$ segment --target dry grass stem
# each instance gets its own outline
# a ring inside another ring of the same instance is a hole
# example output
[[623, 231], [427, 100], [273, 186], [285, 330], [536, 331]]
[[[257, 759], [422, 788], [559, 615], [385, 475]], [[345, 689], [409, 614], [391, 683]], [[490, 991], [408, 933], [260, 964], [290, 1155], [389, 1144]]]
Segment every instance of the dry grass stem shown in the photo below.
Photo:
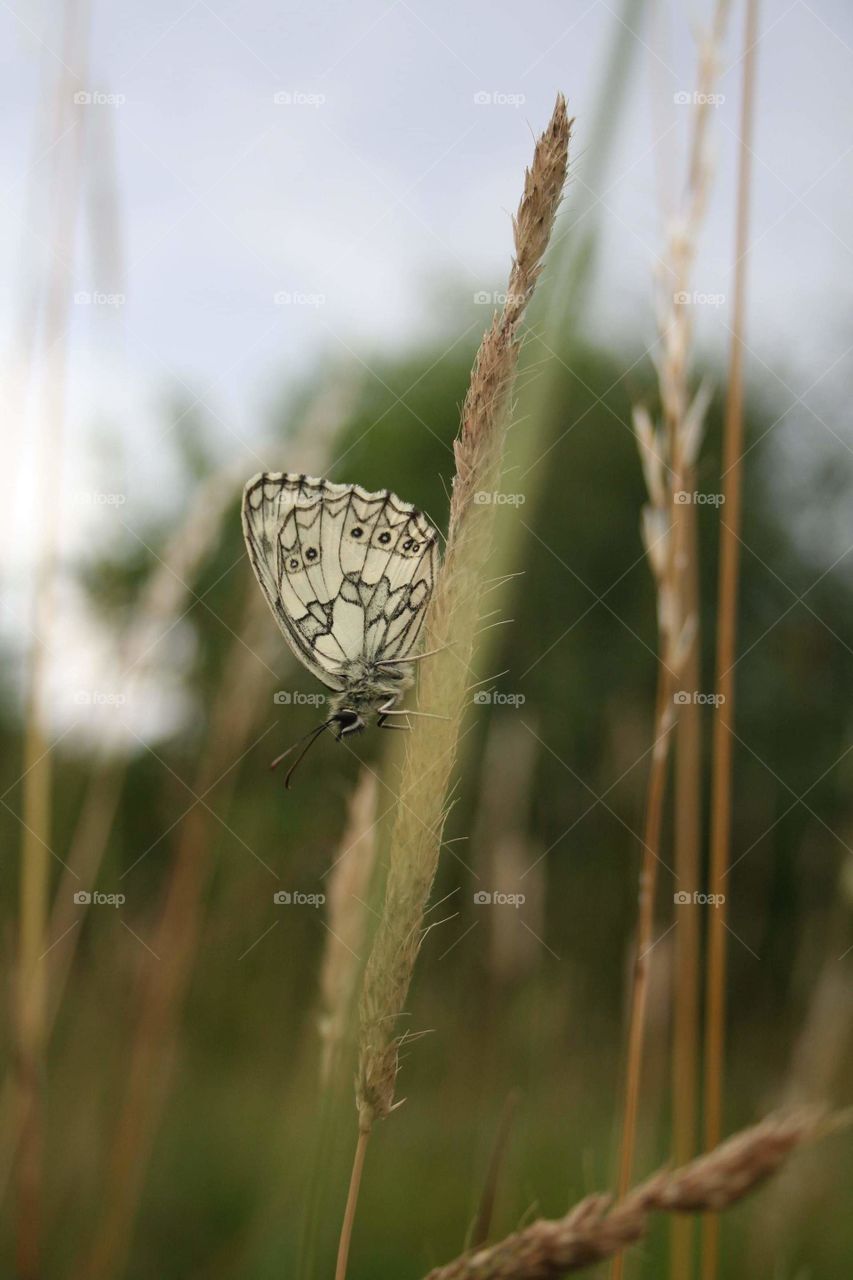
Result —
[[[728, 3], [718, 0], [712, 28], [700, 43], [697, 103], [694, 112], [686, 186], [676, 214], [669, 222], [657, 283], [657, 319], [660, 341], [656, 362], [662, 416], [657, 424], [646, 409], [638, 405], [634, 412], [635, 431], [650, 503], [643, 510], [642, 536], [656, 589], [659, 656], [653, 751], [649, 780], [640, 878], [638, 926], [629, 1023], [622, 1136], [617, 1187], [620, 1195], [625, 1195], [632, 1179], [641, 1083], [650, 958], [654, 943], [654, 914], [671, 732], [676, 720], [674, 696], [696, 640], [699, 619], [688, 605], [688, 539], [684, 497], [701, 442], [710, 394], [707, 384], [691, 390], [690, 365], [693, 344], [692, 309], [686, 302], [710, 185], [707, 152], [707, 122]], [[622, 1276], [622, 1262], [617, 1258], [611, 1275], [617, 1280]]]
[[[679, 912], [675, 941], [672, 1065], [672, 1160], [678, 1165], [686, 1164], [697, 1151], [700, 1040], [699, 1017], [701, 920], [698, 909]], [[702, 801], [702, 709], [695, 701], [680, 706], [675, 735], [674, 801], [673, 834], [676, 878], [679, 891], [691, 894], [701, 889], [700, 872]], [[699, 583], [696, 508], [691, 504], [683, 508], [685, 569], [682, 579], [682, 617], [699, 616]], [[686, 1280], [692, 1275], [694, 1224], [689, 1217], [675, 1216], [671, 1228], [671, 1274]], [[698, 625], [681, 674], [683, 687], [688, 690], [700, 688], [700, 629]], [[688, 492], [696, 486], [696, 470], [689, 466], [685, 472]]]
[[[747, 0], [744, 36], [743, 91], [739, 133], [740, 141], [730, 361], [724, 427], [722, 490], [725, 497], [725, 517], [720, 524], [720, 558], [717, 611], [717, 684], [718, 710], [714, 720], [712, 759], [709, 892], [722, 895], [719, 908], [712, 913], [709, 928], [706, 1009], [704, 1120], [706, 1148], [715, 1144], [722, 1130], [727, 924], [725, 893], [731, 831], [733, 726], [735, 713], [735, 660], [741, 514], [741, 485], [743, 442], [743, 372], [746, 283], [749, 243], [749, 205], [758, 31], [758, 0]], [[702, 1280], [713, 1280], [718, 1270], [718, 1225], [712, 1218], [704, 1225], [702, 1259]]]
[[808, 1110], [774, 1115], [738, 1134], [714, 1150], [683, 1167], [657, 1173], [613, 1204], [607, 1195], [590, 1195], [559, 1220], [539, 1220], [495, 1245], [461, 1257], [430, 1272], [426, 1280], [556, 1280], [563, 1275], [590, 1267], [616, 1254], [645, 1237], [655, 1213], [685, 1214], [719, 1212], [733, 1206], [773, 1174], [794, 1150], [826, 1132], [818, 1111]]
[[448, 647], [423, 666], [420, 677], [419, 707], [447, 716], [446, 720], [421, 720], [411, 735], [401, 774], [399, 793], [407, 798], [399, 807], [393, 833], [384, 909], [366, 969], [361, 1002], [361, 1029], [357, 1095], [360, 1129], [365, 1130], [393, 1109], [400, 1040], [399, 1027], [423, 933], [424, 912], [437, 866], [448, 790], [462, 716], [469, 697], [468, 688], [490, 540], [492, 506], [475, 502], [477, 491], [495, 489], [509, 416], [512, 385], [520, 348], [520, 323], [536, 283], [565, 184], [571, 124], [563, 97], [559, 96], [548, 128], [537, 142], [532, 165], [526, 174], [523, 198], [513, 222], [515, 253], [505, 307], [495, 318], [478, 351], [454, 449], [456, 468], [452, 491], [447, 549], [427, 619], [425, 649]]
[[[16, 981], [16, 1113], [14, 1134], [16, 1189], [16, 1274], [25, 1280], [41, 1274], [42, 1186], [44, 1159], [44, 1055], [47, 1038], [47, 930], [50, 900], [50, 861], [53, 854], [53, 749], [44, 728], [49, 662], [48, 636], [52, 635], [60, 530], [60, 504], [57, 498], [47, 503], [35, 531], [30, 657], [25, 686], [25, 717], [22, 771], [22, 829], [19, 900], [20, 919]], [[71, 112], [78, 118], [67, 157], [53, 159], [48, 199], [53, 224], [50, 241], [51, 259], [44, 283], [42, 419], [38, 425], [37, 472], [41, 484], [55, 496], [62, 493], [61, 474], [64, 446], [70, 292], [67, 265], [74, 257], [74, 239], [83, 175], [83, 119], [72, 105], [73, 77], [68, 65], [85, 66], [88, 15], [70, 2], [64, 12], [61, 66], [54, 85], [54, 135], [57, 140], [72, 126]]]
[[[393, 829], [383, 911], [365, 971], [360, 1006], [360, 1035], [356, 1095], [360, 1135], [355, 1161], [363, 1161], [365, 1138], [375, 1122], [394, 1110], [399, 1048], [405, 1038], [399, 1030], [418, 953], [425, 934], [424, 915], [437, 867], [452, 772], [464, 710], [469, 699], [473, 659], [491, 543], [492, 505], [476, 502], [477, 492], [494, 490], [498, 482], [521, 343], [520, 324], [537, 282], [565, 185], [571, 127], [563, 95], [558, 96], [549, 126], [536, 143], [532, 165], [525, 173], [524, 191], [513, 225], [515, 252], [504, 308], [495, 317], [479, 348], [461, 415], [460, 431], [454, 443], [455, 464], [446, 551], [425, 625], [425, 650], [440, 650], [420, 671], [418, 707], [445, 718], [419, 720], [409, 739], [399, 781], [397, 812]], [[346, 1209], [335, 1280], [344, 1278], [358, 1183], [354, 1176]]]

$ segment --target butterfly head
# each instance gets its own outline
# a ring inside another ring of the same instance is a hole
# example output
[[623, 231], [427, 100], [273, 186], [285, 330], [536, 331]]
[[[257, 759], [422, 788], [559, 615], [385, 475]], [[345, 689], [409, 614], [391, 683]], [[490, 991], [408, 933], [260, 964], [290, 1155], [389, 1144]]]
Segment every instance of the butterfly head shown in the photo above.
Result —
[[337, 727], [337, 737], [339, 741], [348, 735], [360, 732], [365, 728], [365, 720], [358, 712], [351, 708], [344, 707], [334, 713], [330, 719], [329, 723]]

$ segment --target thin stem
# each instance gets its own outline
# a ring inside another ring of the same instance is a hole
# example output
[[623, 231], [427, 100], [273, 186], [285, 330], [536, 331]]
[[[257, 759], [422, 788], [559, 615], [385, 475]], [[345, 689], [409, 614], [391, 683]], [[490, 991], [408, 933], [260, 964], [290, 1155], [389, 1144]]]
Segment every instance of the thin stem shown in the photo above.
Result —
[[[671, 729], [671, 678], [667, 666], [660, 662], [655, 723], [656, 739], [649, 778], [642, 866], [640, 880], [640, 904], [631, 1003], [621, 1149], [617, 1189], [620, 1198], [630, 1189], [635, 1148], [649, 979], [649, 956], [653, 946], [654, 910], [657, 882], [657, 873]], [[612, 1280], [620, 1280], [624, 1269], [624, 1254], [618, 1254], [613, 1262]]]
[[[724, 430], [723, 492], [725, 496], [725, 519], [721, 519], [717, 635], [717, 681], [718, 707], [713, 731], [710, 893], [719, 895], [717, 908], [710, 917], [706, 1009], [705, 1068], [705, 1143], [708, 1150], [718, 1142], [722, 1129], [723, 1084], [725, 1035], [726, 929], [725, 893], [731, 830], [732, 760], [735, 687], [734, 676], [739, 568], [739, 534], [741, 522], [741, 487], [743, 424], [743, 337], [745, 317], [751, 166], [758, 14], [758, 0], [748, 0], [746, 12], [735, 256], [735, 278], [729, 375]], [[702, 1280], [713, 1280], [718, 1271], [719, 1223], [715, 1216], [707, 1218], [703, 1235]]]
[[[20, 870], [20, 916], [16, 1003], [17, 1027], [16, 1274], [23, 1280], [40, 1275], [44, 1160], [44, 1062], [47, 1032], [47, 930], [50, 902], [50, 863], [53, 820], [53, 756], [43, 726], [44, 698], [49, 666], [49, 636], [54, 616], [54, 595], [60, 528], [60, 506], [56, 499], [48, 503], [35, 533], [35, 574], [32, 598], [32, 643], [26, 687], [26, 710], [22, 775], [23, 817]], [[45, 364], [43, 420], [39, 425], [37, 471], [47, 493], [61, 494], [60, 473], [64, 439], [69, 295], [67, 272], [62, 265], [72, 260], [82, 167], [83, 122], [79, 122], [65, 163], [56, 162], [50, 192], [53, 207], [52, 262], [45, 284], [43, 347]], [[85, 14], [81, 0], [66, 0], [63, 25], [63, 68], [82, 59], [85, 36]], [[67, 124], [71, 91], [70, 77], [63, 69], [57, 77], [54, 108], [56, 137], [61, 137]]]
[[354, 1157], [346, 1205], [342, 1224], [336, 1265], [335, 1280], [345, 1280], [347, 1272], [351, 1240], [370, 1131], [369, 1129], [361, 1129], [359, 1135]]
[[[672, 1099], [672, 1157], [677, 1165], [686, 1164], [696, 1153], [699, 1046], [698, 1028], [700, 979], [699, 966], [699, 911], [694, 905], [679, 911], [675, 936], [676, 966], [673, 1011]], [[701, 837], [701, 708], [693, 702], [680, 707], [675, 739], [675, 802], [674, 825], [675, 867], [678, 889], [691, 894], [699, 888], [699, 856]], [[698, 618], [698, 558], [695, 506], [685, 506], [682, 511], [685, 527], [685, 569], [682, 581], [682, 617]], [[682, 1280], [690, 1280], [693, 1270], [694, 1222], [689, 1216], [677, 1215], [671, 1221], [671, 1274]], [[683, 667], [683, 687], [689, 690], [699, 688], [700, 654], [698, 627]], [[691, 466], [687, 473], [687, 491], [695, 487], [695, 470]]]
[[503, 1166], [513, 1123], [520, 1099], [519, 1091], [513, 1090], [506, 1099], [491, 1153], [483, 1191], [477, 1213], [472, 1226], [467, 1243], [468, 1249], [475, 1249], [486, 1243], [489, 1237], [501, 1170]]

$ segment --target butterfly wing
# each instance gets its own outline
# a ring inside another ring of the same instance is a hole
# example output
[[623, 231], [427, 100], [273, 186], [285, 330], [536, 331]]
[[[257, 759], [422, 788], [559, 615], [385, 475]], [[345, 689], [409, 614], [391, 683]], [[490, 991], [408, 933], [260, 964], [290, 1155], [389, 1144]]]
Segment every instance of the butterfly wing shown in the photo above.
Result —
[[287, 473], [259, 473], [248, 482], [243, 494], [242, 517], [244, 536], [257, 579], [285, 638], [298, 659], [329, 688], [341, 691], [345, 686], [339, 668], [343, 654], [333, 644], [329, 652], [330, 609], [336, 593], [334, 576], [326, 580], [323, 551], [330, 549], [334, 536], [333, 521], [324, 522], [323, 509], [326, 486], [323, 480]]
[[386, 490], [370, 493], [359, 486], [338, 484], [293, 473], [262, 473], [248, 482], [243, 499], [243, 528], [254, 570], [274, 615], [298, 659], [330, 688], [345, 689], [347, 669], [354, 662], [406, 657], [416, 644], [438, 567], [437, 532], [421, 513]]
[[378, 520], [373, 530], [371, 542], [361, 573], [362, 589], [365, 596], [365, 657], [374, 660], [405, 658], [412, 652], [418, 640], [434, 585], [439, 560], [437, 532], [421, 513], [409, 504], [403, 503], [392, 494], [387, 494]]

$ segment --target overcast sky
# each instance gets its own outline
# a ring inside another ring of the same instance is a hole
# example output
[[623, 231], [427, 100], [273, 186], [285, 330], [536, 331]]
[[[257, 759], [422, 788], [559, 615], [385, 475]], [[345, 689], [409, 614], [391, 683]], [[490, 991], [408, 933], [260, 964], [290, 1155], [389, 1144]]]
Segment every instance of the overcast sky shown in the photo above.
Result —
[[[61, 249], [56, 278], [74, 297], [66, 395], [64, 546], [97, 526], [67, 495], [110, 480], [92, 478], [107, 437], [128, 489], [128, 514], [152, 503], [181, 504], [170, 486], [163, 430], [182, 430], [168, 399], [176, 387], [207, 413], [220, 457], [246, 458], [246, 473], [287, 460], [260, 455], [268, 408], [281, 384], [296, 382], [320, 352], [365, 358], [443, 326], [450, 337], [471, 320], [442, 310], [436, 284], [454, 282], [463, 301], [504, 281], [510, 249], [509, 212], [517, 202], [523, 168], [561, 88], [576, 116], [575, 181], [564, 218], [587, 185], [592, 114], [607, 53], [627, 11], [622, 0], [430, 0], [290, 0], [147, 0], [91, 5], [84, 41], [68, 45], [59, 4], [3, 0], [0, 37], [8, 56], [0, 91], [0, 304], [10, 431], [3, 455], [4, 550], [20, 563], [33, 517], [41, 359], [28, 403], [20, 386], [28, 300], [57, 259], [56, 214], [75, 202], [50, 190], [57, 168], [81, 148], [83, 177], [75, 237]], [[774, 388], [787, 412], [778, 435], [815, 458], [833, 451], [849, 465], [853, 438], [839, 407], [852, 370], [849, 284], [853, 234], [853, 7], [845, 0], [766, 0], [761, 4], [750, 277], [748, 377]], [[710, 4], [636, 5], [629, 38], [637, 51], [611, 168], [595, 193], [605, 244], [588, 323], [602, 333], [618, 333], [635, 359], [654, 338], [649, 282], [661, 240], [659, 192], [679, 169], [696, 66], [696, 25], [709, 18]], [[711, 126], [717, 168], [695, 288], [727, 300], [697, 312], [699, 343], [724, 352], [729, 316], [743, 15], [735, 3]]]

